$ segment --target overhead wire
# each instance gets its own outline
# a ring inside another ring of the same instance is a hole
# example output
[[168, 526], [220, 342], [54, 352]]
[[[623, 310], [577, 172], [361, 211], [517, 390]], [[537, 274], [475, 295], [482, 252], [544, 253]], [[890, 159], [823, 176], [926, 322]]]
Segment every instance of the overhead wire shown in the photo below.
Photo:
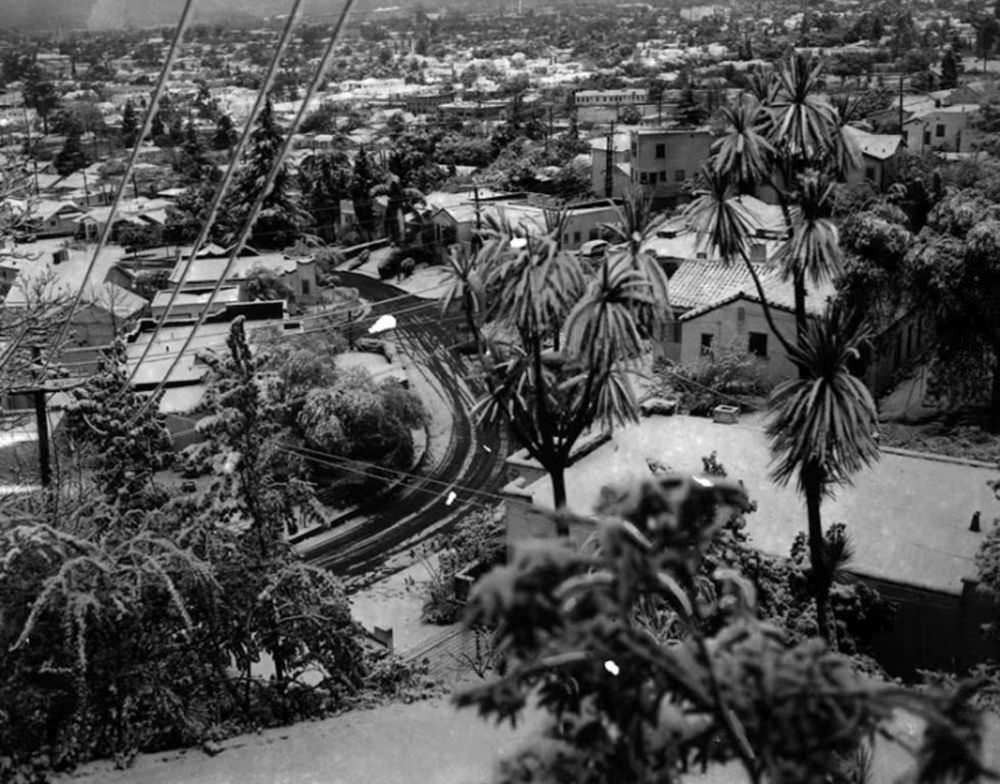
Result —
[[[256, 327], [254, 321], [246, 322], [251, 331], [283, 330], [272, 339], [292, 341], [304, 335], [326, 333], [331, 327], [344, 326], [351, 328], [363, 328], [367, 322], [375, 323], [381, 316], [368, 313], [360, 318], [298, 330], [284, 330], [282, 326], [288, 322], [273, 320]], [[399, 317], [408, 315], [432, 308], [440, 308], [440, 303], [435, 300], [429, 300], [423, 303], [393, 311], [392, 315]], [[309, 320], [325, 321], [342, 314], [349, 314], [355, 307], [342, 310], [335, 310], [314, 314], [307, 314], [295, 321]], [[231, 330], [231, 322], [220, 323], [221, 329], [213, 332], [203, 332], [199, 337], [207, 338], [227, 336]], [[457, 314], [436, 319], [434, 323], [441, 324], [464, 321], [464, 315]], [[173, 350], [146, 354], [144, 361], [177, 355]], [[93, 367], [93, 361], [62, 362], [60, 367], [66, 368], [77, 367]], [[186, 330], [192, 327], [191, 321], [166, 326], [165, 330]], [[396, 327], [406, 332], [408, 326]], [[380, 305], [390, 300], [384, 300], [374, 304]]]
[[[230, 159], [223, 178], [217, 186], [206, 217], [183, 266], [180, 277], [172, 291], [166, 307], [154, 330], [154, 338], [150, 339], [128, 378], [128, 384], [132, 382], [153, 343], [156, 334], [166, 323], [197, 256], [208, 239], [219, 210], [242, 160], [243, 155], [254, 130], [255, 123], [267, 100], [268, 95], [277, 75], [278, 68], [290, 41], [292, 31], [300, 13], [303, 0], [293, 0], [291, 9], [262, 84], [235, 149], [230, 154]], [[181, 253], [179, 253], [176, 261], [180, 261]]]
[[114, 218], [118, 210], [128, 182], [138, 161], [142, 142], [150, 133], [163, 94], [166, 90], [169, 74], [180, 51], [182, 42], [193, 15], [194, 0], [185, 0], [185, 4], [163, 65], [153, 91], [140, 129], [127, 161], [125, 169], [115, 191], [106, 223], [101, 232], [98, 243], [71, 302], [70, 310], [56, 335], [56, 340], [49, 346], [52, 350], [48, 352], [40, 376], [44, 380], [51, 365], [53, 355], [65, 339], [74, 315], [79, 307], [88, 282], [93, 272], [101, 252], [109, 240], [114, 223]]
[[164, 388], [169, 378], [197, 330], [207, 318], [208, 311], [228, 277], [235, 261], [248, 239], [262, 207], [284, 165], [285, 159], [292, 146], [294, 136], [306, 113], [310, 100], [320, 87], [332, 60], [335, 47], [355, 0], [345, 0], [345, 4], [331, 34], [322, 58], [292, 123], [277, 153], [268, 174], [248, 212], [247, 217], [234, 245], [225, 267], [210, 295], [208, 305], [203, 309], [180, 351], [156, 388], [133, 418], [133, 422], [144, 413]]

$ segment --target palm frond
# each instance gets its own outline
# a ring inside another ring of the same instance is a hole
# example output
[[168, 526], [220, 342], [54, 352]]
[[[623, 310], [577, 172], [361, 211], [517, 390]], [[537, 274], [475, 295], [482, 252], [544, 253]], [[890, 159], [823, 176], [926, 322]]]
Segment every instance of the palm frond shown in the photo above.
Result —
[[825, 486], [848, 483], [854, 474], [878, 459], [879, 453], [874, 435], [877, 413], [873, 398], [862, 380], [851, 374], [849, 364], [858, 358], [862, 346], [869, 338], [869, 330], [855, 315], [837, 302], [832, 302], [822, 316], [809, 323], [797, 346], [792, 347], [790, 358], [803, 372], [804, 377], [790, 379], [779, 384], [772, 393], [769, 403], [770, 415], [766, 430], [775, 460], [771, 475], [778, 484], [785, 484], [794, 476], [799, 475], [799, 489], [803, 491], [802, 470], [807, 466], [821, 467]]

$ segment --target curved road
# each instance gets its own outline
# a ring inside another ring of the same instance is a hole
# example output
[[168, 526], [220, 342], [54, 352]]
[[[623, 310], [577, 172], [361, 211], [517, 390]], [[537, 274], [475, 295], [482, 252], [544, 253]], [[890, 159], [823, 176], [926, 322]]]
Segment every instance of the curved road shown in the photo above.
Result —
[[407, 294], [399, 288], [358, 273], [337, 272], [342, 284], [358, 290], [360, 296], [373, 304], [367, 320], [390, 313], [397, 316], [395, 335], [402, 351], [433, 377], [433, 383], [441, 390], [452, 411], [454, 423], [445, 455], [430, 465], [421, 464], [414, 472], [420, 471], [422, 477], [407, 482], [389, 496], [375, 498], [358, 508], [352, 517], [364, 519], [363, 524], [349, 527], [311, 549], [305, 541], [304, 556], [311, 563], [326, 568], [346, 578], [359, 575], [376, 568], [394, 552], [449, 530], [464, 513], [482, 505], [488, 498], [456, 489], [457, 498], [450, 507], [445, 503], [452, 483], [486, 492], [496, 492], [504, 482], [506, 444], [502, 435], [478, 428], [469, 414], [475, 397], [482, 391], [476, 383], [467, 383], [468, 369], [454, 350], [446, 348], [456, 342], [456, 332], [442, 324], [438, 302]]

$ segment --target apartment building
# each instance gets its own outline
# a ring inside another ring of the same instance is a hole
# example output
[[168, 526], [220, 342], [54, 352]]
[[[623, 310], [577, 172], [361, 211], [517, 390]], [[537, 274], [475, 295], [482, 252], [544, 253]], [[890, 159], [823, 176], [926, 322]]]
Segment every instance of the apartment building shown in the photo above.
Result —
[[713, 136], [707, 128], [643, 129], [632, 131], [630, 138], [630, 174], [632, 185], [640, 187], [651, 195], [656, 206], [673, 205], [684, 199], [685, 185], [708, 159], [713, 141]]

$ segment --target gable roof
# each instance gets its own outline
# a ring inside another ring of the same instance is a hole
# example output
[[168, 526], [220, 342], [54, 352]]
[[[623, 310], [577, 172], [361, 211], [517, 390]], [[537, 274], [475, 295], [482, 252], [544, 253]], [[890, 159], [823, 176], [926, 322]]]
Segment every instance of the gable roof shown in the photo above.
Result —
[[880, 160], [886, 160], [895, 155], [902, 143], [902, 136], [894, 134], [877, 134], [868, 132], [852, 126], [845, 126], [845, 131], [855, 142], [858, 148], [863, 155]]

